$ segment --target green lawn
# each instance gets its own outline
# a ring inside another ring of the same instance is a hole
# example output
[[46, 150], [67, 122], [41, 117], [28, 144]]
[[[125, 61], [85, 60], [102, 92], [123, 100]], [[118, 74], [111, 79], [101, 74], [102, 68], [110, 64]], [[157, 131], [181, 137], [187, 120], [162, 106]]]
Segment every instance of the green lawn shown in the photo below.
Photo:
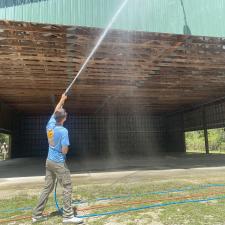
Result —
[[[189, 195], [189, 199], [200, 199], [215, 196], [217, 197], [225, 195], [225, 186], [217, 187], [198, 188], [202, 185], [213, 183], [219, 183], [223, 184], [224, 179], [223, 172], [213, 171], [207, 172], [182, 172], [176, 173], [162, 172], [158, 175], [140, 171], [136, 174], [118, 179], [113, 178], [111, 182], [109, 177], [105, 179], [93, 180], [86, 178], [84, 180], [76, 178], [73, 179], [74, 186], [73, 191], [75, 200], [78, 198], [86, 202], [78, 205], [79, 215], [84, 215], [92, 213], [103, 213], [107, 212], [146, 206], [159, 203], [165, 203], [186, 200]], [[85, 219], [85, 223], [91, 225], [154, 225], [181, 225], [185, 224], [192, 225], [214, 225], [225, 224], [225, 199], [202, 203], [193, 203], [173, 205], [124, 213], [108, 216], [96, 217]], [[3, 224], [1, 219], [16, 218], [17, 216], [30, 215], [32, 210], [11, 212], [6, 213], [1, 210], [21, 208], [29, 206], [34, 207], [38, 198], [42, 183], [33, 183], [30, 185], [21, 184], [17, 190], [18, 185], [11, 186], [8, 190], [0, 186], [1, 202], [0, 201], [0, 224]], [[61, 218], [58, 214], [50, 217], [48, 221], [39, 224], [61, 224]], [[153, 194], [148, 192], [153, 192], [164, 191], [170, 189], [182, 189], [188, 186], [194, 189], [188, 189], [178, 192], [170, 192], [162, 194]], [[51, 195], [46, 210], [48, 212], [55, 212], [55, 207], [53, 199]], [[6, 224], [31, 224], [30, 219], [26, 220], [4, 223]], [[108, 199], [104, 201], [97, 201], [96, 198], [109, 197], [113, 196], [123, 196], [123, 198]], [[58, 188], [58, 195], [59, 203], [61, 206], [62, 200], [61, 188]], [[87, 210], [88, 207], [100, 207], [104, 207]], [[126, 195], [130, 195], [129, 198], [125, 198]]]

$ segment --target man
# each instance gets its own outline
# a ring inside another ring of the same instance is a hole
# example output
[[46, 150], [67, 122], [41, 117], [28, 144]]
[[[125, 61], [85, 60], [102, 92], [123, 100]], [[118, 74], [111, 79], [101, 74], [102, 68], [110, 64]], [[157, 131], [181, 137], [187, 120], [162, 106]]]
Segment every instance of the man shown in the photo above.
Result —
[[47, 203], [49, 194], [53, 191], [56, 177], [63, 188], [63, 201], [64, 205], [63, 210], [63, 223], [73, 223], [77, 224], [83, 222], [83, 220], [75, 216], [71, 205], [72, 187], [70, 172], [65, 163], [66, 155], [68, 152], [69, 141], [68, 134], [68, 130], [62, 126], [66, 120], [67, 116], [66, 112], [63, 108], [64, 103], [67, 97], [64, 93], [60, 100], [55, 109], [54, 113], [50, 119], [46, 127], [49, 146], [48, 155], [46, 162], [46, 170], [45, 185], [40, 197], [38, 204], [34, 210], [32, 220], [34, 223], [48, 219], [42, 214]]
[[2, 146], [2, 148], [3, 160], [6, 160], [8, 152], [8, 147], [6, 143], [4, 142]]

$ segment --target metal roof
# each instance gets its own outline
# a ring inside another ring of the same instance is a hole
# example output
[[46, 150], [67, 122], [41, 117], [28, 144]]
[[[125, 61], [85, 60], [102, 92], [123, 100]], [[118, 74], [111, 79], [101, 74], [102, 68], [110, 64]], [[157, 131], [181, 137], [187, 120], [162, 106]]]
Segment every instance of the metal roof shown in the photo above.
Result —
[[[225, 37], [225, 28], [224, 24], [225, 16], [225, 0], [129, 0], [128, 4], [119, 17], [113, 28], [126, 30], [130, 30], [179, 34], [190, 33], [193, 35], [208, 36]], [[19, 21], [45, 23], [49, 24], [70, 25], [104, 28], [123, 0], [2, 0], [0, 6], [0, 19]]]

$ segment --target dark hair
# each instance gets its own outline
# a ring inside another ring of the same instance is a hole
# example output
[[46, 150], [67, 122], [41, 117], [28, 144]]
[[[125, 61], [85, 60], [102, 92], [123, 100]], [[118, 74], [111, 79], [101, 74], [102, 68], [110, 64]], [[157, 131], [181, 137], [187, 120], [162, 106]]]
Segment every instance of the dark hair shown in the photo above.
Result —
[[63, 108], [59, 110], [54, 113], [54, 117], [57, 123], [61, 122], [63, 119], [67, 117], [67, 112], [66, 114], [65, 108], [64, 110]]

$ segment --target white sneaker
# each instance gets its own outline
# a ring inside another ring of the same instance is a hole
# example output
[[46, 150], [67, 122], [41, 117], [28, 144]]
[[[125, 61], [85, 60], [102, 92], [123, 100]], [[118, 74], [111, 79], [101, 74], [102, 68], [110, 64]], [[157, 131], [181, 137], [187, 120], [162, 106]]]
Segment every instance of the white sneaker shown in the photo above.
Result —
[[68, 218], [63, 218], [63, 223], [73, 223], [78, 224], [83, 223], [83, 219], [76, 217], [72, 216], [74, 217]]
[[32, 217], [32, 223], [42, 222], [47, 220], [47, 216], [39, 216], [35, 217]]

